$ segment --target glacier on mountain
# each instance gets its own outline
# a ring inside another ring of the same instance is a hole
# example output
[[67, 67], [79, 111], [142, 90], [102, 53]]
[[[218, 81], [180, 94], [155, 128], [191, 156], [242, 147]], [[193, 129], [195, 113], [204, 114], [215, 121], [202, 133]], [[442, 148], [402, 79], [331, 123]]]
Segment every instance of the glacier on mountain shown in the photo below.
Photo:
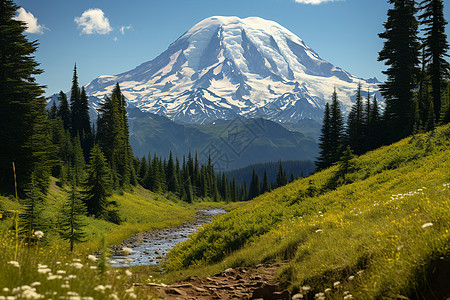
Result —
[[291, 123], [308, 118], [318, 120], [322, 119], [324, 104], [329, 100], [335, 87], [345, 111], [351, 107], [357, 84], [361, 82], [363, 90], [378, 94], [378, 81], [358, 78], [322, 59], [297, 36], [277, 23], [256, 17], [245, 18], [216, 16], [208, 18], [198, 23], [169, 46], [167, 50], [154, 59], [144, 63], [130, 71], [113, 76], [103, 75], [86, 85], [86, 91], [93, 101], [94, 108], [104, 96], [110, 94], [114, 85], [118, 81], [128, 102], [142, 110], [165, 116], [173, 120], [188, 123], [207, 123], [219, 119], [251, 118], [260, 117], [283, 123]]

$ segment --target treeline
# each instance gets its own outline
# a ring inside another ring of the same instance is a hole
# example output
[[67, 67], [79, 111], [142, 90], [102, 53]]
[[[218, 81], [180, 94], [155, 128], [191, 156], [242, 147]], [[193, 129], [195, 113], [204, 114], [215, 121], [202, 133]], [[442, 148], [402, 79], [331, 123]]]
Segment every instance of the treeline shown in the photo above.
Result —
[[[228, 178], [234, 178], [238, 184], [243, 184], [244, 181], [249, 185], [251, 181], [252, 177], [253, 169], [257, 173], [260, 178], [264, 178], [264, 172], [267, 172], [268, 181], [272, 183], [276, 181], [277, 176], [280, 162], [266, 162], [264, 163], [254, 164], [246, 167], [230, 171], [225, 172]], [[290, 178], [292, 175], [296, 178], [302, 177], [306, 177], [313, 173], [315, 169], [314, 161], [281, 161], [283, 169]]]
[[[207, 198], [216, 201], [247, 201], [276, 186], [274, 185], [268, 185], [268, 189], [261, 190], [261, 179], [255, 179], [248, 185], [245, 181], [237, 183], [234, 177], [228, 176], [224, 173], [217, 174], [209, 158], [207, 163], [200, 163], [196, 153], [193, 157], [190, 152], [187, 157], [183, 156], [182, 163], [170, 153], [168, 160], [163, 159], [155, 154], [153, 156], [143, 157], [140, 161], [136, 161], [135, 165], [138, 175], [140, 184], [145, 188], [157, 193], [165, 193], [170, 192], [176, 195], [186, 202], [190, 203], [199, 198], [203, 199]], [[287, 184], [287, 179], [282, 182]], [[267, 179], [267, 173], [265, 177]]]
[[[319, 145], [320, 151], [316, 165], [318, 170], [326, 168], [339, 161], [347, 148], [359, 156], [368, 151], [397, 141], [409, 135], [434, 129], [436, 125], [450, 123], [450, 85], [449, 81], [450, 63], [444, 58], [448, 57], [447, 51], [450, 49], [445, 32], [446, 21], [443, 14], [443, 0], [425, 0], [421, 2], [419, 8], [415, 0], [388, 0], [394, 6], [388, 12], [388, 19], [384, 24], [385, 32], [379, 34], [380, 38], [385, 39], [384, 47], [379, 53], [378, 61], [384, 61], [388, 69], [382, 72], [388, 76], [386, 82], [380, 86], [382, 94], [385, 99], [385, 110], [380, 113], [376, 97], [370, 99], [370, 90], [365, 102], [361, 95], [361, 85], [359, 84], [356, 93], [356, 99], [345, 125], [336, 90], [333, 94], [331, 104], [326, 103]], [[418, 38], [420, 24], [424, 38]]]

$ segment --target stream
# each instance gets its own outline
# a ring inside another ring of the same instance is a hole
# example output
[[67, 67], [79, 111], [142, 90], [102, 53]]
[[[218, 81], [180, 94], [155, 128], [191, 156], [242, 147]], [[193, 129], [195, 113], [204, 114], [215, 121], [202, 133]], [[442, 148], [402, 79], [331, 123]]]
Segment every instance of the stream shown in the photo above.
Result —
[[[144, 232], [135, 234], [130, 238], [117, 245], [111, 247], [113, 255], [110, 262], [112, 267], [123, 267], [149, 265], [158, 265], [166, 258], [167, 252], [177, 244], [187, 240], [190, 234], [196, 232], [201, 225], [211, 222], [212, 216], [224, 214], [228, 212], [221, 208], [208, 208], [206, 209], [199, 209], [195, 215], [196, 222], [186, 222], [178, 226]], [[123, 247], [131, 248], [132, 252], [125, 256], [122, 252]]]

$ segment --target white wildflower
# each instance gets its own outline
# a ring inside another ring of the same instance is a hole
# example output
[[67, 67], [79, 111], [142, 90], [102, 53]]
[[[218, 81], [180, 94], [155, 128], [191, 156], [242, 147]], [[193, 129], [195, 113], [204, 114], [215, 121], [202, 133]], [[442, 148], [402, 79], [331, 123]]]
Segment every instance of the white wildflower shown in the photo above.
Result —
[[342, 284], [338, 281], [337, 281], [333, 283], [333, 287], [336, 288], [337, 288]]
[[57, 270], [56, 274], [66, 274], [66, 271], [64, 270]]
[[55, 275], [49, 274], [49, 277], [48, 275], [47, 280], [52, 280], [60, 279], [64, 278], [60, 275]]
[[331, 288], [327, 288], [323, 291], [326, 293], [329, 293], [333, 290]]
[[97, 257], [93, 255], [88, 255], [87, 259], [93, 261], [93, 262], [97, 261]]
[[75, 258], [74, 257], [73, 262], [81, 262], [81, 259]]
[[19, 262], [15, 261], [8, 261], [7, 264], [9, 264], [13, 266], [19, 268], [17, 267], [21, 267], [20, 266]]
[[421, 228], [423, 229], [433, 226], [433, 223], [426, 223], [422, 225]]
[[46, 274], [51, 272], [51, 269], [47, 268], [40, 268], [36, 271], [38, 271], [38, 273], [42, 274]]
[[128, 276], [132, 276], [133, 274], [130, 270], [126, 269], [128, 270], [125, 270], [125, 275]]
[[111, 299], [116, 300], [120, 300], [117, 294], [115, 293], [111, 293], [110, 296]]
[[317, 229], [315, 232], [317, 233], [322, 232], [324, 231], [321, 229]]
[[303, 285], [302, 290], [307, 292], [311, 290], [311, 287], [309, 286], [304, 286]]
[[42, 284], [39, 282], [34, 282], [29, 285], [33, 287], [38, 286]]
[[350, 280], [348, 281], [351, 281], [356, 277], [352, 275], [351, 276], [350, 275], [348, 279]]
[[38, 230], [39, 231], [36, 231], [35, 230], [34, 235], [37, 239], [41, 239], [44, 235], [44, 234], [43, 232]]
[[97, 269], [97, 266], [90, 266], [90, 269], [94, 270]]
[[343, 298], [344, 300], [351, 299], [354, 297], [350, 294], [347, 295], [343, 297], [345, 298]]
[[71, 266], [75, 268], [80, 269], [83, 267], [83, 264], [79, 263], [80, 262], [76, 262], [69, 265], [70, 266]]
[[130, 293], [128, 294], [129, 298], [136, 299], [137, 299], [137, 295], [134, 293]]
[[320, 300], [324, 300], [325, 298], [325, 294], [322, 292], [315, 294], [315, 299]]
[[105, 286], [101, 285], [99, 285], [95, 287], [94, 290], [97, 291], [102, 292], [102, 294], [105, 290], [106, 289]]

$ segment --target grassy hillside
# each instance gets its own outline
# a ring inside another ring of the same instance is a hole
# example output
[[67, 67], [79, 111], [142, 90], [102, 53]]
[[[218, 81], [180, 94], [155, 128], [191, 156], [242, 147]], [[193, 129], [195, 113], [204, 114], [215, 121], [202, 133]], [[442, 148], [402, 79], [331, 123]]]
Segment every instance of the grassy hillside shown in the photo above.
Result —
[[[134, 233], [147, 230], [161, 228], [178, 225], [185, 221], [190, 220], [195, 211], [195, 207], [188, 205], [181, 201], [174, 199], [169, 200], [160, 195], [152, 193], [140, 187], [136, 187], [129, 191], [112, 195], [109, 199], [117, 202], [119, 213], [123, 220], [122, 224], [118, 225], [102, 220], [91, 217], [85, 217], [87, 235], [86, 242], [78, 246], [79, 251], [84, 249], [97, 250], [101, 245], [101, 237], [103, 234], [109, 243], [114, 244], [119, 243], [130, 236]], [[53, 180], [47, 197], [44, 204], [44, 225], [48, 226], [45, 236], [45, 240], [50, 244], [60, 244], [67, 243], [60, 240], [59, 235], [52, 224], [56, 224], [59, 218], [60, 211], [63, 203], [68, 196], [68, 189], [58, 187]], [[1, 197], [0, 204], [4, 210], [20, 209], [22, 207], [11, 198]], [[5, 218], [0, 224], [0, 230], [5, 230], [11, 227], [12, 219]]]
[[[87, 237], [87, 241], [75, 246], [74, 252], [68, 251], [69, 243], [61, 239], [56, 231], [55, 227], [62, 204], [68, 196], [68, 190], [59, 188], [53, 179], [48, 196], [44, 203], [44, 220], [48, 227], [44, 230], [44, 236], [34, 247], [28, 247], [25, 241], [15, 236], [13, 211], [23, 209], [13, 198], [0, 197], [0, 263], [3, 267], [0, 271], [0, 299], [109, 299], [151, 299], [152, 292], [147, 289], [135, 289], [131, 283], [144, 282], [147, 278], [129, 269], [107, 267], [107, 258], [96, 261], [91, 254], [103, 248], [103, 236], [108, 244], [117, 244], [137, 232], [178, 225], [191, 220], [197, 208], [203, 208], [213, 206], [221, 206], [227, 209], [232, 209], [240, 204], [234, 203], [198, 202], [191, 205], [169, 195], [170, 199], [150, 192], [140, 187], [136, 187], [129, 191], [114, 195], [109, 199], [118, 202], [119, 213], [125, 222], [119, 225], [85, 216]], [[150, 267], [150, 272], [154, 272]]]
[[440, 277], [449, 275], [450, 266], [450, 125], [438, 128], [435, 132], [410, 137], [390, 146], [384, 147], [352, 160], [351, 170], [345, 177], [344, 184], [337, 186], [336, 166], [263, 195], [241, 208], [219, 218], [212, 224], [205, 226], [190, 239], [170, 252], [166, 267], [171, 270], [189, 269], [181, 274], [201, 274], [212, 273], [225, 268], [275, 261], [287, 261], [279, 275], [282, 284], [296, 292], [319, 297], [325, 292], [327, 299], [357, 298], [366, 299], [409, 297], [432, 299], [432, 292], [446, 294], [447, 290], [438, 286]]

